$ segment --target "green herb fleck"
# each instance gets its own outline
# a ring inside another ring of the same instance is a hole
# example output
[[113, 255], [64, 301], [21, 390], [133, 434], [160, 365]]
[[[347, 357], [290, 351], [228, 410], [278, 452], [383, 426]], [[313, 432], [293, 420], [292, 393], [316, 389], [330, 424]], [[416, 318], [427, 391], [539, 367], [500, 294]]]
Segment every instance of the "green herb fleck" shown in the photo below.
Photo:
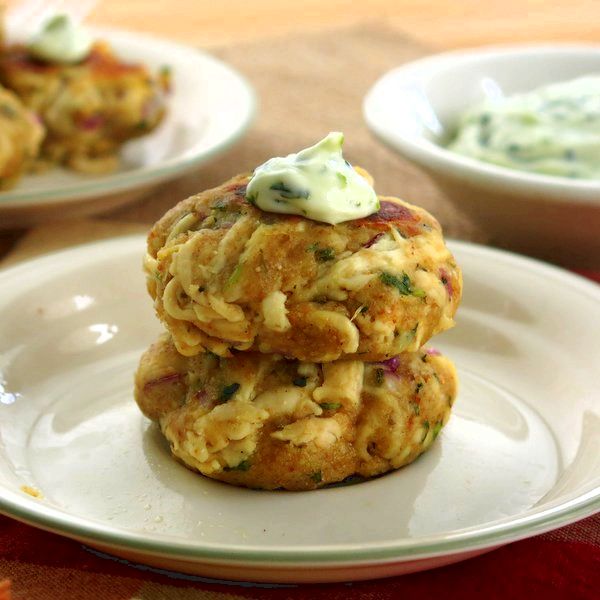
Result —
[[319, 406], [324, 410], [336, 410], [340, 408], [342, 406], [341, 403], [336, 403], [322, 402], [324, 403], [319, 403]]
[[326, 262], [335, 259], [335, 253], [333, 249], [329, 247], [321, 248], [315, 250], [315, 257], [318, 262]]
[[233, 396], [240, 388], [240, 383], [233, 383], [228, 385], [224, 386], [219, 397], [219, 401], [222, 403], [229, 401]]
[[271, 190], [279, 192], [280, 197], [283, 199], [308, 199], [310, 195], [309, 190], [303, 189], [293, 189], [285, 184], [283, 181], [274, 184], [270, 186]]
[[369, 307], [370, 306], [364, 306], [360, 309], [360, 313], [363, 314], [364, 314], [368, 311]]
[[246, 459], [239, 463], [238, 465], [231, 467], [226, 466], [223, 470], [227, 472], [232, 471], [241, 471], [245, 472], [249, 470], [251, 466], [250, 460]]
[[430, 426], [429, 421], [424, 421], [423, 426], [424, 432], [421, 442], [424, 442], [429, 432]]
[[321, 483], [322, 481], [322, 473], [321, 471], [317, 471], [309, 475], [310, 479], [315, 483]]
[[420, 407], [419, 403], [415, 402], [411, 402], [411, 406], [415, 415], [419, 415], [420, 413]]
[[17, 113], [15, 109], [11, 106], [7, 104], [1, 104], [0, 107], [0, 113], [4, 116], [10, 119], [12, 119], [16, 117]]
[[294, 386], [301, 387], [305, 387], [307, 383], [307, 377], [301, 376], [299, 376], [295, 378], [294, 377], [293, 382]]
[[415, 389], [415, 394], [419, 394], [420, 391], [423, 386], [423, 384], [422, 382], [418, 382]]
[[440, 421], [438, 421], [435, 425], [433, 429], [433, 439], [435, 439], [439, 434], [443, 426], [443, 423]]
[[141, 119], [135, 126], [135, 128], [138, 130], [145, 130], [149, 128], [149, 122], [145, 119]]
[[342, 186], [342, 187], [346, 187], [347, 185], [347, 178], [344, 174], [340, 172], [336, 172], [336, 175]]
[[312, 243], [314, 244], [310, 244], [306, 249], [307, 252], [313, 252], [318, 249], [319, 245], [318, 243]]
[[256, 206], [257, 195], [256, 194], [252, 194], [248, 195], [248, 193], [245, 197], [247, 202], [248, 202], [254, 206]]
[[576, 154], [574, 150], [572, 149], [567, 149], [566, 151], [565, 149], [564, 156], [565, 160], [570, 161], [574, 161], [576, 157]]
[[227, 280], [225, 286], [226, 287], [236, 284], [239, 280], [243, 269], [243, 263], [238, 263]]
[[406, 273], [403, 273], [401, 279], [387, 272], [382, 272], [380, 275], [380, 279], [384, 285], [394, 287], [398, 290], [401, 295], [409, 295], [413, 293], [413, 290], [410, 278]]
[[376, 368], [374, 371], [374, 377], [375, 385], [379, 386], [383, 383], [385, 378], [385, 374], [384, 369], [380, 368]]

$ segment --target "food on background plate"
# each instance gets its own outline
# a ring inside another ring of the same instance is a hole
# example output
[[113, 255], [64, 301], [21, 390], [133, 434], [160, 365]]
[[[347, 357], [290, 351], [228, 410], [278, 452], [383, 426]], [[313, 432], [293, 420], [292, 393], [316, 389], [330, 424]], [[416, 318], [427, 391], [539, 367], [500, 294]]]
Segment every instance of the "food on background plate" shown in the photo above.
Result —
[[118, 152], [126, 141], [149, 133], [160, 123], [165, 113], [165, 96], [169, 83], [164, 75], [153, 76], [144, 65], [126, 63], [116, 56], [106, 42], [92, 40], [77, 27], [64, 15], [57, 15], [46, 23], [42, 30], [26, 45], [4, 46], [0, 55], [0, 81], [15, 93], [27, 107], [38, 115], [47, 130], [39, 153], [38, 168], [53, 165], [62, 165], [84, 173], [103, 173], [113, 171], [119, 165]]
[[14, 186], [22, 175], [31, 165], [38, 151], [45, 130], [32, 112], [25, 108], [23, 104], [15, 94], [0, 86], [0, 190], [8, 189]]
[[457, 379], [453, 364], [439, 353], [421, 348], [431, 336], [450, 327], [462, 293], [462, 273], [445, 245], [439, 223], [425, 210], [394, 198], [376, 197], [369, 174], [352, 166], [342, 156], [343, 134], [333, 132], [315, 145], [296, 154], [271, 159], [250, 174], [239, 175], [222, 185], [180, 202], [155, 224], [149, 234], [145, 262], [148, 290], [168, 331], [142, 357], [135, 379], [135, 398], [144, 415], [158, 422], [175, 458], [204, 475], [237, 485], [268, 489], [310, 490], [354, 476], [373, 477], [410, 463], [430, 446], [447, 420], [456, 395]]
[[529, 92], [488, 101], [467, 111], [460, 120], [456, 134], [448, 145], [448, 149], [463, 155], [486, 162], [522, 171], [580, 179], [600, 179], [600, 76], [587, 76], [570, 81], [552, 84]]
[[169, 335], [165, 334], [143, 354], [136, 376], [136, 402], [147, 417], [158, 422], [162, 432], [170, 444], [173, 455], [187, 466], [211, 478], [252, 488], [306, 490], [341, 481], [353, 475], [371, 477], [407, 465], [429, 448], [448, 419], [456, 395], [457, 381], [455, 369], [450, 360], [431, 350], [406, 353], [380, 363], [365, 363], [354, 359], [319, 364], [286, 359], [280, 355], [239, 352], [229, 359], [206, 353], [187, 358], [179, 354]]
[[[307, 209], [307, 217], [262, 210], [256, 204], [261, 200], [251, 175], [241, 174], [222, 185], [182, 201], [157, 222], [149, 234], [145, 265], [149, 292], [154, 299], [157, 314], [169, 330], [180, 353], [191, 356], [208, 350], [223, 357], [244, 350], [274, 353], [317, 363], [351, 357], [366, 361], [381, 360], [419, 349], [431, 336], [452, 326], [462, 289], [461, 273], [444, 242], [438, 222], [427, 211], [398, 199], [381, 197], [375, 202], [368, 174], [357, 169], [354, 176], [363, 180], [359, 187], [372, 214], [365, 215], [363, 207], [343, 206], [343, 194], [350, 177], [328, 177], [336, 203], [314, 187], [302, 187], [305, 198], [298, 198], [296, 171], [288, 179], [284, 170], [267, 190], [280, 194], [280, 201], [270, 199], [270, 210], [288, 209], [292, 202]], [[329, 207], [328, 218], [335, 220], [339, 213], [351, 219], [334, 225], [317, 220], [310, 208], [313, 194], [321, 194], [320, 204]], [[322, 153], [323, 175], [340, 164], [341, 142], [338, 137], [338, 146]], [[359, 208], [359, 218], [352, 218], [352, 208]]]

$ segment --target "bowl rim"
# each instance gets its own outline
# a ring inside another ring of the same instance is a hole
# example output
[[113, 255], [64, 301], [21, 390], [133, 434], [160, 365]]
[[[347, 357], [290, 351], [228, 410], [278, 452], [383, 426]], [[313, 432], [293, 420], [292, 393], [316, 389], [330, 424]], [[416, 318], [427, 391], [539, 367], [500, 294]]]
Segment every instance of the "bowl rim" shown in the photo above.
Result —
[[389, 147], [400, 152], [433, 175], [440, 175], [485, 187], [493, 186], [514, 195], [533, 194], [540, 200], [563, 202], [567, 201], [600, 206], [600, 180], [573, 180], [563, 177], [530, 173], [488, 163], [452, 152], [419, 134], [408, 134], [391, 128], [378, 116], [377, 106], [394, 100], [389, 90], [392, 83], [404, 82], [413, 86], [418, 85], [418, 78], [428, 77], [452, 65], [510, 57], [515, 59], [542, 53], [548, 55], [590, 55], [598, 59], [598, 70], [600, 74], [600, 45], [579, 43], [530, 43], [526, 44], [494, 45], [448, 51], [427, 56], [394, 68], [383, 74], [370, 88], [363, 100], [363, 117], [372, 133]]

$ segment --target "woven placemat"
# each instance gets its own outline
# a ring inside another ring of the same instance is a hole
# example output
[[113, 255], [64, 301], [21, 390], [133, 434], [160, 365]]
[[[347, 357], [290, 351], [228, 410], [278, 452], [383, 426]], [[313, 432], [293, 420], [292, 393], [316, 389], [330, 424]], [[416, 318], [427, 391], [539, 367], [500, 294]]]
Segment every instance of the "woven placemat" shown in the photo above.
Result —
[[345, 155], [352, 162], [366, 168], [374, 176], [378, 193], [398, 196], [428, 209], [441, 221], [447, 235], [480, 241], [481, 237], [441, 194], [427, 176], [378, 142], [369, 132], [362, 118], [362, 99], [375, 80], [393, 66], [412, 60], [427, 53], [427, 48], [381, 23], [373, 23], [356, 27], [268, 40], [212, 50], [214, 54], [238, 69], [255, 88], [259, 101], [258, 117], [243, 140], [230, 151], [200, 168], [192, 174], [158, 188], [140, 201], [94, 219], [59, 223], [34, 228], [17, 242], [5, 260], [5, 264], [72, 244], [145, 229], [175, 203], [192, 194], [220, 183], [238, 172], [251, 170], [269, 157], [288, 154], [313, 143], [333, 129], [345, 132]]

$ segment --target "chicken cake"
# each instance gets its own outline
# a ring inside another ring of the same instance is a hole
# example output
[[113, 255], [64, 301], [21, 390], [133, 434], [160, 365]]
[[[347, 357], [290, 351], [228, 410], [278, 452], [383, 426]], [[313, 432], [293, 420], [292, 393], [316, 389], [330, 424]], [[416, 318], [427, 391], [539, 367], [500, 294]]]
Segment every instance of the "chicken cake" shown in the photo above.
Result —
[[84, 173], [102, 173], [114, 170], [118, 164], [117, 153], [124, 142], [148, 133], [160, 123], [165, 111], [164, 95], [168, 82], [164, 79], [153, 77], [144, 65], [125, 63], [115, 56], [108, 45], [97, 41], [84, 59], [73, 64], [43, 61], [33, 56], [25, 46], [12, 46], [5, 48], [0, 56], [0, 82], [19, 96], [26, 107], [35, 112], [46, 127], [47, 133], [41, 148], [39, 167], [60, 164]]
[[237, 485], [265, 489], [308, 490], [343, 480], [352, 475], [371, 477], [407, 465], [429, 448], [448, 419], [456, 395], [457, 379], [453, 363], [435, 351], [423, 349], [412, 353], [405, 353], [382, 362], [368, 363], [356, 360], [342, 360], [321, 364], [286, 359], [280, 355], [238, 351], [225, 358], [208, 352], [187, 357], [180, 354], [170, 336], [165, 334], [142, 355], [135, 379], [135, 398], [142, 412], [158, 423], [175, 457], [188, 467], [209, 477]]
[[13, 187], [23, 173], [30, 167], [35, 157], [44, 134], [44, 129], [31, 111], [27, 110], [19, 99], [11, 92], [0, 86], [0, 191]]
[[227, 358], [237, 349], [279, 354], [304, 361], [321, 362], [350, 358], [368, 361], [383, 360], [404, 352], [416, 352], [432, 335], [450, 328], [462, 293], [461, 272], [445, 244], [439, 223], [423, 209], [395, 198], [379, 197], [379, 210], [371, 215], [333, 225], [298, 216], [264, 211], [250, 203], [246, 189], [251, 175], [242, 174], [221, 185], [180, 202], [155, 224], [149, 234], [145, 264], [148, 289], [155, 302], [156, 312], [171, 333], [179, 353], [189, 356], [208, 351]]

